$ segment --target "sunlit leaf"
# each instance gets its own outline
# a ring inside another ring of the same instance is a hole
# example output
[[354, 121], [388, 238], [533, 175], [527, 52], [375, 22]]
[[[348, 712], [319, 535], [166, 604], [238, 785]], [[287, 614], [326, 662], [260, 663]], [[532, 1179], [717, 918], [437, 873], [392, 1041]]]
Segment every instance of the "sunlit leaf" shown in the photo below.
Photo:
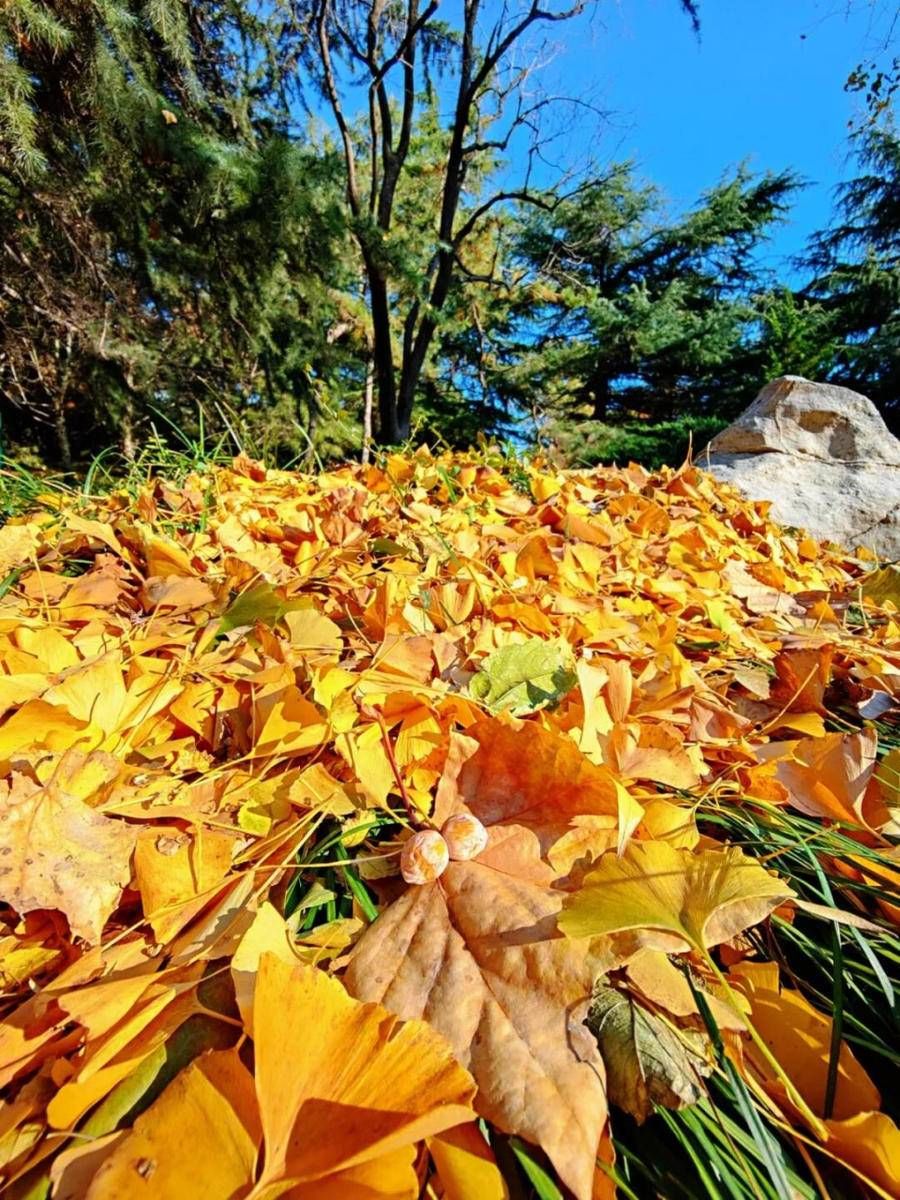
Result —
[[485, 660], [469, 685], [472, 695], [493, 710], [509, 712], [514, 715], [524, 715], [555, 704], [575, 686], [577, 681], [570, 647], [562, 642], [549, 642], [534, 638], [522, 644], [503, 647]]

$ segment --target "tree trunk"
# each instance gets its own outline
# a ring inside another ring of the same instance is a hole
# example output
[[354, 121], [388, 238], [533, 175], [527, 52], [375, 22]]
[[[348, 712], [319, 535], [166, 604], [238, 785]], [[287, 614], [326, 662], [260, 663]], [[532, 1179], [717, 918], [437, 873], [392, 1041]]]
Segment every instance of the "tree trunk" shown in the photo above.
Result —
[[121, 422], [121, 436], [122, 452], [125, 458], [130, 462], [134, 461], [136, 454], [136, 446], [134, 432], [134, 408], [130, 398], [126, 403]]
[[405, 435], [398, 420], [396, 383], [390, 320], [390, 311], [387, 281], [367, 252], [365, 258], [369, 287], [372, 324], [372, 356], [378, 400], [378, 442], [383, 445], [396, 444], [404, 440]]
[[597, 370], [589, 379], [585, 390], [592, 405], [592, 419], [602, 422], [607, 421], [610, 402], [612, 398], [611, 379], [608, 373]]
[[70, 472], [73, 467], [71, 444], [65, 414], [65, 402], [68, 391], [71, 363], [73, 336], [71, 329], [67, 333], [64, 358], [58, 339], [56, 344], [57, 360], [61, 364], [57, 371], [56, 385], [52, 394], [52, 406], [55, 430], [61, 465], [66, 472]]
[[363, 441], [361, 459], [362, 465], [366, 465], [370, 462], [372, 437], [372, 427], [375, 375], [371, 349], [366, 364], [363, 422]]
[[71, 446], [65, 414], [65, 393], [54, 392], [52, 399], [53, 416], [60, 463], [64, 471], [69, 472], [73, 470], [73, 463]]

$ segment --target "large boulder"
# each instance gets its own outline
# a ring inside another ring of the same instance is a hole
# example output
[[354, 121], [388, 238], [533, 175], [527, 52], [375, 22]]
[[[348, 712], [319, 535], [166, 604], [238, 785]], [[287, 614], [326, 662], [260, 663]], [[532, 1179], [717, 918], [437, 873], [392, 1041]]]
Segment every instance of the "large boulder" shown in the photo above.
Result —
[[805, 528], [818, 539], [827, 539], [854, 549], [865, 545], [883, 559], [900, 559], [900, 445], [868, 398], [849, 389], [810, 381], [798, 376], [785, 376], [770, 382], [739, 418], [710, 442], [698, 461], [720, 479], [734, 485], [750, 499], [772, 500], [772, 516], [782, 524]]

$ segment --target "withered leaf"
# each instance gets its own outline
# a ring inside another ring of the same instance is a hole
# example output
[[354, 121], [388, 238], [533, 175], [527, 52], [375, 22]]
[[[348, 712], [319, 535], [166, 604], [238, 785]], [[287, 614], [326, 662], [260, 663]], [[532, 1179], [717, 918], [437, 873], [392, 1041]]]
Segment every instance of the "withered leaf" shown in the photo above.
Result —
[[609, 1100], [641, 1123], [652, 1113], [654, 1104], [677, 1109], [697, 1102], [706, 1093], [701, 1080], [713, 1070], [708, 1040], [696, 1030], [676, 1029], [668, 1022], [643, 1007], [628, 994], [601, 983], [595, 987], [585, 1023], [597, 1039], [605, 1063]]
[[471, 1071], [479, 1088], [475, 1103], [479, 1114], [503, 1130], [542, 1145], [561, 1178], [580, 1200], [590, 1198], [595, 1156], [607, 1115], [603, 1066], [596, 1045], [580, 1022], [596, 970], [584, 946], [559, 937], [554, 928], [561, 897], [549, 887], [551, 872], [538, 860], [536, 838], [525, 829], [494, 829], [488, 849], [475, 861], [452, 863], [437, 883], [408, 889], [361, 937], [344, 979], [350, 991], [361, 999], [377, 1001], [404, 1018], [423, 1017], [447, 1038], [461, 1063]]
[[135, 840], [135, 830], [124, 821], [108, 818], [52, 782], [41, 788], [22, 775], [13, 777], [12, 785], [0, 785], [0, 897], [22, 915], [37, 909], [56, 909], [66, 914], [73, 935], [94, 944], [99, 941], [105, 923], [130, 879], [130, 862]]

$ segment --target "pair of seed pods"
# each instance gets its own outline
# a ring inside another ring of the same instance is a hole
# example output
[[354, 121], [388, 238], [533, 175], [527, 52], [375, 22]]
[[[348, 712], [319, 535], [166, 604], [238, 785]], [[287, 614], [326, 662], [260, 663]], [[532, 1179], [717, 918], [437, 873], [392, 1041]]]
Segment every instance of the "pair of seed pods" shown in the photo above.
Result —
[[401, 855], [401, 875], [408, 884], [420, 885], [432, 882], [442, 875], [450, 861], [465, 861], [474, 858], [484, 850], [488, 840], [487, 830], [477, 818], [467, 813], [459, 813], [449, 817], [439, 832], [434, 829], [419, 830], [405, 842]]

